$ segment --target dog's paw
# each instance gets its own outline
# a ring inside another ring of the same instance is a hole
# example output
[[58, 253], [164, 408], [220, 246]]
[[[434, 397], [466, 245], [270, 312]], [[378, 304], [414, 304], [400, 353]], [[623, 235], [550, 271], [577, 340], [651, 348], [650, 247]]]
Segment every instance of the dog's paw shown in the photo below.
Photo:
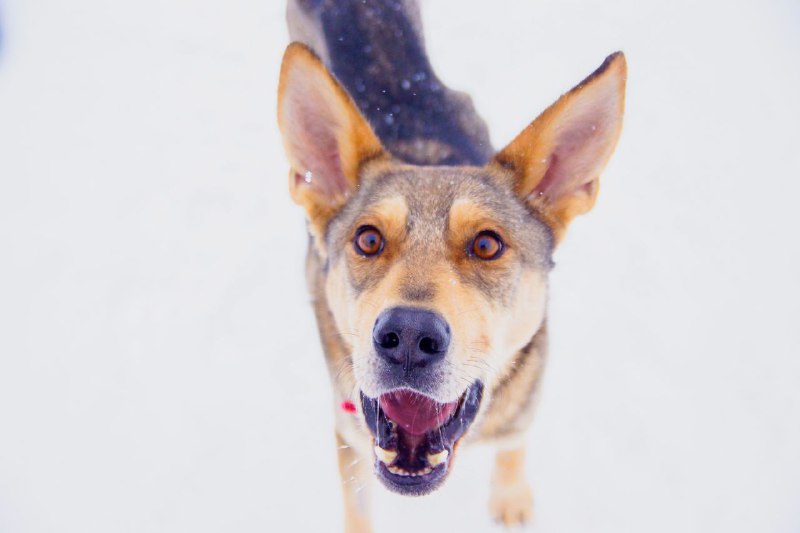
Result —
[[524, 481], [520, 481], [511, 485], [495, 485], [492, 490], [489, 503], [490, 511], [495, 520], [507, 527], [521, 526], [531, 521], [533, 514], [533, 500], [531, 487]]

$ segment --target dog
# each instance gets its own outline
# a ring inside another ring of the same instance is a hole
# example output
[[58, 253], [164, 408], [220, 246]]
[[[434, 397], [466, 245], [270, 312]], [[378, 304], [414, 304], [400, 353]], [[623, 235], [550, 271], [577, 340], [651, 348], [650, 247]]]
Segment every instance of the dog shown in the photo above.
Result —
[[307, 277], [335, 399], [335, 427], [339, 466], [343, 481], [346, 532], [370, 531], [367, 487], [374, 474], [391, 492], [421, 496], [439, 488], [453, 468], [460, 443], [486, 441], [498, 444], [489, 508], [497, 520], [511, 526], [531, 519], [533, 494], [524, 476], [524, 434], [530, 423], [547, 352], [546, 304], [553, 252], [573, 217], [588, 211], [596, 202], [599, 176], [613, 152], [621, 131], [627, 66], [622, 52], [611, 54], [596, 71], [558, 99], [498, 153], [492, 149], [486, 127], [466, 95], [447, 88], [434, 73], [425, 52], [419, 8], [414, 0], [289, 0], [287, 15], [291, 41], [282, 60], [278, 93], [278, 121], [289, 164], [289, 187], [293, 200], [305, 209], [309, 239]]

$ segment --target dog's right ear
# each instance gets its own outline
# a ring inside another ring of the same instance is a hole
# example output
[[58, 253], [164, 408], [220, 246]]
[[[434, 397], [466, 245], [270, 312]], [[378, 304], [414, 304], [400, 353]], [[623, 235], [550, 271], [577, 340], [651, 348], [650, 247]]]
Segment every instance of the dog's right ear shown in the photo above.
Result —
[[347, 93], [328, 71], [318, 57], [304, 45], [295, 42], [289, 45], [283, 57], [278, 92], [278, 120], [286, 152], [291, 166], [289, 184], [292, 199], [305, 208], [312, 234], [321, 247], [325, 228], [333, 215], [341, 208], [358, 185], [360, 169], [364, 163], [387, 155], [380, 142]]
[[535, 209], [550, 226], [556, 239], [560, 239], [572, 218], [589, 210], [596, 200], [600, 174], [611, 156], [621, 132], [627, 68], [624, 56], [620, 51], [608, 57], [596, 71], [549, 107], [508, 145], [495, 156], [493, 163], [512, 172], [515, 191], [526, 203]]

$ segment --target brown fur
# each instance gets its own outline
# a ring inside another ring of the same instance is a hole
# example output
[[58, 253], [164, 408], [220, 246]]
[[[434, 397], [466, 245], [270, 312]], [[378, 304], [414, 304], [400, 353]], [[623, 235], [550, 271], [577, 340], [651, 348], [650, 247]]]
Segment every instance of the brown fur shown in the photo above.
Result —
[[[464, 439], [499, 442], [503, 446], [497, 455], [491, 505], [495, 517], [509, 525], [530, 519], [530, 489], [523, 477], [522, 435], [532, 419], [535, 394], [547, 353], [546, 300], [552, 249], [574, 216], [590, 209], [597, 197], [597, 178], [614, 148], [620, 129], [626, 64], [621, 54], [610, 56], [599, 70], [551, 106], [485, 166], [411, 166], [386, 150], [352, 100], [313, 52], [296, 43], [288, 47], [280, 75], [278, 117], [291, 167], [290, 188], [293, 199], [306, 210], [311, 236], [307, 267], [308, 282], [336, 401], [353, 400], [361, 390], [372, 398], [386, 388], [375, 370], [371, 332], [379, 312], [392, 306], [424, 305], [442, 315], [454, 333], [450, 351], [430, 390], [420, 391], [443, 403], [461, 395], [466, 384], [480, 378], [486, 384], [481, 413]], [[371, 482], [372, 442], [362, 417], [336, 411], [336, 428], [348, 531], [369, 531], [366, 487]], [[468, 255], [469, 241], [486, 228], [496, 232], [507, 245], [503, 255], [493, 261], [479, 261]], [[353, 249], [354, 230], [363, 225], [378, 227], [386, 240], [381, 255], [366, 258]], [[408, 149], [435, 162], [446, 148], [435, 139], [423, 140]]]

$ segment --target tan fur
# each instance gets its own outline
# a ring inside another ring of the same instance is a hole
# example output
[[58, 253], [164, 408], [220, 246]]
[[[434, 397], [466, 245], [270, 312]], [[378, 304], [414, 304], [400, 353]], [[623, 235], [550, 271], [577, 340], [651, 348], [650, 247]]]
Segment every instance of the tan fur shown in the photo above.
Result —
[[514, 353], [514, 355], [503, 368], [503, 372], [498, 375], [493, 387], [494, 398], [479, 429], [479, 438], [486, 440], [491, 440], [500, 444], [514, 443], [527, 428], [533, 416], [537, 387], [545, 366], [547, 342], [547, 331], [546, 324], [542, 324], [529, 344]]
[[402, 141], [396, 141], [393, 145], [393, 152], [400, 158], [406, 161], [423, 161], [430, 164], [441, 164], [455, 155], [455, 151], [451, 146], [446, 143], [419, 138], [414, 140]]
[[361, 454], [346, 443], [338, 434], [336, 438], [338, 464], [343, 486], [342, 490], [345, 510], [345, 530], [349, 533], [370, 533], [372, 529], [369, 517], [369, 500], [370, 492], [367, 488], [371, 482], [371, 471]]
[[507, 526], [515, 526], [529, 521], [532, 517], [533, 498], [531, 488], [524, 476], [524, 447], [519, 446], [512, 449], [499, 451], [496, 456], [489, 505], [491, 513], [496, 520]]

